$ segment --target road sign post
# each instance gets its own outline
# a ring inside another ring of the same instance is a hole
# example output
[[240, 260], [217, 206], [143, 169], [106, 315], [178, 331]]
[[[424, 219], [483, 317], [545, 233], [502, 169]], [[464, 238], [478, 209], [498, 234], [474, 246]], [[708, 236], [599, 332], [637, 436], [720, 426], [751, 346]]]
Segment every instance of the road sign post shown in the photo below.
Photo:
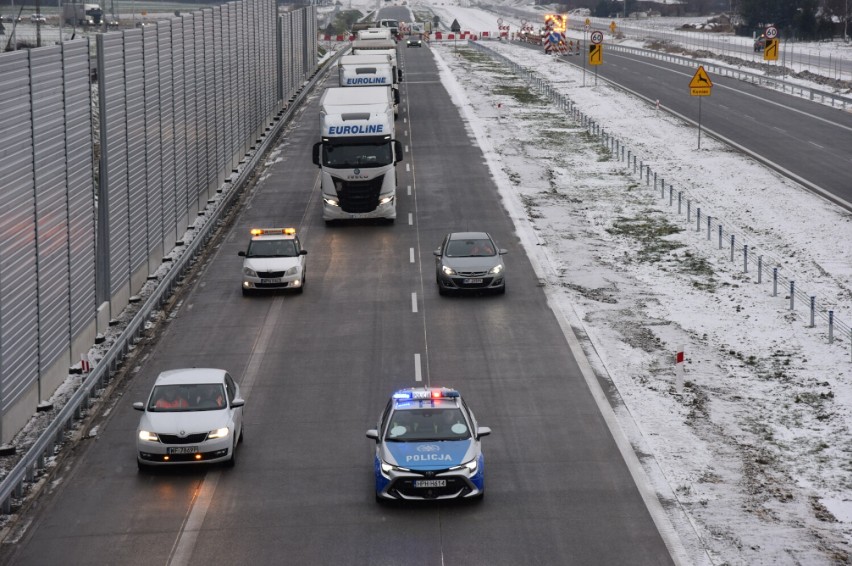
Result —
[[704, 96], [710, 96], [712, 87], [712, 82], [709, 77], [703, 66], [699, 66], [689, 84], [691, 96], [699, 96], [698, 131], [698, 149], [700, 149], [701, 131], [701, 101]]
[[603, 32], [597, 30], [592, 32], [590, 38], [591, 44], [589, 48], [589, 64], [595, 68], [595, 85], [597, 85], [597, 66], [601, 65], [603, 61], [602, 57], [603, 51]]

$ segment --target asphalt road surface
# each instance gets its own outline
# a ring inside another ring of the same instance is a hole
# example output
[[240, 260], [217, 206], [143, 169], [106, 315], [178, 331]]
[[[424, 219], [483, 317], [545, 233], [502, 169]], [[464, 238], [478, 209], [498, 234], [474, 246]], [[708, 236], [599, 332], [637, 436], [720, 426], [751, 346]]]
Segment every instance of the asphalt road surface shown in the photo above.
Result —
[[[3, 563], [21, 565], [72, 564], [392, 564], [396, 565], [669, 564], [673, 562], [593, 398], [504, 211], [483, 159], [441, 83], [429, 49], [401, 49], [406, 74], [397, 136], [406, 148], [405, 160], [399, 164], [398, 219], [394, 225], [360, 224], [326, 227], [321, 218], [316, 169], [311, 162], [311, 145], [318, 140], [317, 94], [285, 135], [279, 158], [253, 190], [233, 229], [214, 248], [169, 319], [156, 331], [157, 341], [141, 350], [126, 391], [105, 417], [93, 439], [85, 440], [27, 516], [22, 537], [2, 547]], [[484, 439], [487, 493], [483, 502], [377, 505], [373, 493], [373, 445], [365, 436], [394, 389], [415, 385], [418, 374], [425, 384], [457, 387], [492, 435]], [[226, 368], [240, 382], [245, 398], [245, 437], [234, 469], [215, 466], [137, 472], [133, 435], [140, 415], [130, 403], [144, 399], [160, 370], [190, 366]], [[506, 296], [439, 297], [432, 252], [447, 231], [488, 230], [507, 249], [508, 286]], [[245, 248], [251, 227], [296, 226], [309, 256], [304, 294], [241, 297], [239, 250]]]

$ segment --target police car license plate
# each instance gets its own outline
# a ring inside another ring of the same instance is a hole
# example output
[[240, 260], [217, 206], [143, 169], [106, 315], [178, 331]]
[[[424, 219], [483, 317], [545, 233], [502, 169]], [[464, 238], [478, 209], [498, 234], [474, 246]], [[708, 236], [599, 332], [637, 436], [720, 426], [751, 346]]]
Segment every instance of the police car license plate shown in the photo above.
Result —
[[169, 447], [166, 452], [171, 455], [182, 454], [193, 454], [198, 452], [198, 446], [184, 446], [180, 447]]
[[467, 278], [463, 280], [463, 284], [481, 284], [483, 283], [483, 279], [481, 278]]
[[280, 283], [282, 282], [282, 278], [261, 278], [261, 283], [271, 284]]
[[415, 488], [427, 488], [446, 487], [446, 479], [441, 479], [439, 480], [415, 480], [414, 485]]

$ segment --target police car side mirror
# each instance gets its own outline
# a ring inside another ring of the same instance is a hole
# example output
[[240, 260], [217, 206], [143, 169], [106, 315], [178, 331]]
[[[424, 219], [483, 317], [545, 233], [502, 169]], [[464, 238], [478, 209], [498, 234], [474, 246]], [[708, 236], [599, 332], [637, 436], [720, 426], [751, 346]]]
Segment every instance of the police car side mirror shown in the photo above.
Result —
[[239, 251], [238, 254], [238, 256], [245, 257], [246, 255], [245, 251]]
[[318, 166], [320, 165], [320, 150], [322, 143], [318, 142], [314, 144], [312, 154], [313, 163]]
[[144, 403], [140, 402], [134, 402], [132, 406], [134, 410], [143, 411], [145, 410]]
[[366, 437], [374, 440], [378, 443], [378, 431], [375, 429], [368, 429], [366, 433]]
[[237, 398], [230, 402], [231, 408], [236, 408], [241, 407], [245, 405], [245, 400], [241, 398]]
[[480, 438], [491, 434], [491, 429], [488, 427], [483, 427], [485, 426], [481, 427], [477, 427], [477, 437]]

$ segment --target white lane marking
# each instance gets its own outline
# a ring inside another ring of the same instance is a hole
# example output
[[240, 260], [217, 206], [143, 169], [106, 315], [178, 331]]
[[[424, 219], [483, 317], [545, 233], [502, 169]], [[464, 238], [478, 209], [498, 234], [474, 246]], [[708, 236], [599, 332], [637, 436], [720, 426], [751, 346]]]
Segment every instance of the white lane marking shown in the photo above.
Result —
[[[197, 539], [213, 498], [221, 473], [218, 469], [206, 473], [195, 494], [186, 518], [183, 525], [173, 546], [171, 555], [167, 563], [168, 566], [184, 566], [190, 563]], [[240, 393], [243, 399], [248, 400], [255, 382], [259, 374], [263, 358], [270, 349], [276, 321], [280, 319], [284, 302], [282, 297], [276, 297], [271, 307], [261, 325], [261, 331], [252, 349], [248, 364], [240, 384]]]
[[421, 362], [420, 353], [414, 354], [415, 370], [415, 381], [418, 382], [422, 381], [422, 375]]
[[404, 137], [407, 137], [408, 135], [408, 131], [406, 130], [404, 130]]
[[411, 296], [412, 310], [413, 314], [418, 312], [417, 299], [417, 294], [416, 292], [412, 292]]
[[407, 119], [405, 116], [403, 122], [406, 123], [407, 123]]
[[410, 253], [409, 255], [410, 263], [414, 263], [415, 262], [414, 247], [410, 248]]
[[408, 213], [408, 223], [409, 225], [413, 225], [413, 215], [412, 213]]
[[812, 141], [807, 142], [814, 146], [818, 148], [819, 149], [824, 149], [824, 146], [822, 146]]
[[407, 162], [406, 165], [406, 172], [410, 172], [410, 166]]
[[776, 126], [773, 126], [773, 129], [781, 133], [785, 133], [786, 135], [786, 130], [783, 129]]
[[409, 184], [407, 187], [407, 195], [410, 196], [411, 196], [411, 187]]
[[404, 149], [404, 151], [405, 153], [409, 153], [409, 148], [407, 144]]

